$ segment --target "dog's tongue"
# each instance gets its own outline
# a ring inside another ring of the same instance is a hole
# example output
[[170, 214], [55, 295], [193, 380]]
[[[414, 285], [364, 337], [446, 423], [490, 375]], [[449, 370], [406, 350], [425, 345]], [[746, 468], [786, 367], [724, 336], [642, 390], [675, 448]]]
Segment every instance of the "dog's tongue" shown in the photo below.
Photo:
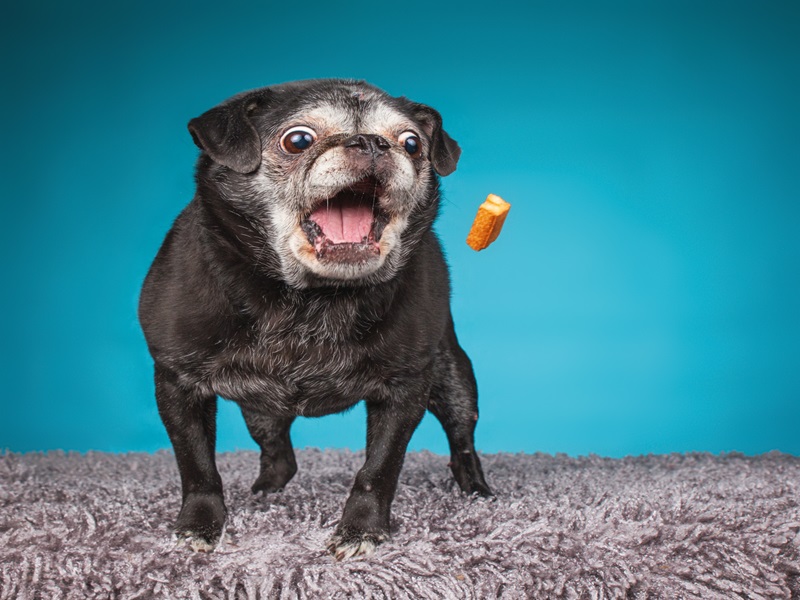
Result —
[[373, 218], [372, 207], [368, 202], [355, 200], [330, 201], [320, 206], [310, 215], [310, 219], [317, 223], [326, 237], [333, 243], [359, 243], [369, 236]]

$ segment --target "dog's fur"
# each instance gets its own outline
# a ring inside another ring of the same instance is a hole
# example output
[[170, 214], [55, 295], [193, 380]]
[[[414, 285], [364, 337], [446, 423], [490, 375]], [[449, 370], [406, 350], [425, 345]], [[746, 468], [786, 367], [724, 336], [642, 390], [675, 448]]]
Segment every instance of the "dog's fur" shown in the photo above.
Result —
[[[432, 226], [439, 208], [439, 176], [454, 171], [461, 149], [444, 131], [439, 113], [427, 106], [391, 96], [364, 82], [345, 80], [312, 80], [279, 85], [239, 94], [190, 122], [189, 129], [201, 151], [196, 170], [197, 193], [169, 231], [142, 288], [139, 316], [155, 366], [156, 395], [159, 411], [175, 450], [182, 483], [183, 501], [176, 527], [179, 537], [196, 549], [212, 549], [222, 534], [226, 511], [214, 454], [216, 396], [238, 402], [250, 432], [261, 448], [261, 469], [252, 491], [272, 492], [281, 489], [297, 471], [289, 431], [295, 416], [318, 416], [342, 411], [365, 399], [368, 413], [366, 462], [357, 476], [329, 549], [338, 559], [369, 552], [389, 535], [389, 514], [407, 444], [427, 408], [440, 420], [449, 439], [452, 472], [464, 493], [491, 496], [474, 448], [474, 430], [478, 416], [476, 384], [470, 361], [457, 342], [450, 311], [448, 271]], [[317, 223], [325, 223], [320, 211], [341, 200], [365, 214], [364, 202], [372, 202], [372, 225], [368, 237], [343, 244]], [[308, 149], [292, 154], [281, 144], [285, 133], [298, 125], [312, 129], [316, 137]], [[421, 148], [415, 154], [404, 147], [402, 134], [415, 136]]]

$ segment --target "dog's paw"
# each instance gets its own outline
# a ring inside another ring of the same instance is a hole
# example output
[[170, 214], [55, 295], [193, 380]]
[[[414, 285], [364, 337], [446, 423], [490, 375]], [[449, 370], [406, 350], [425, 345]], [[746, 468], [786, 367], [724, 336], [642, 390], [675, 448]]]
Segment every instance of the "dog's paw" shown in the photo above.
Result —
[[185, 499], [176, 524], [175, 531], [178, 543], [188, 547], [195, 551], [206, 552], [212, 551], [219, 541], [222, 535], [227, 512], [221, 495], [213, 494], [190, 494]]
[[377, 532], [365, 532], [337, 531], [330, 539], [327, 546], [328, 552], [333, 555], [334, 559], [338, 561], [345, 560], [359, 555], [368, 556], [374, 553], [376, 547], [381, 543], [389, 538], [388, 534]]
[[476, 480], [469, 480], [467, 481], [456, 481], [455, 484], [464, 496], [468, 497], [471, 499], [482, 499], [492, 501], [496, 500], [496, 496], [495, 494], [484, 481]]
[[176, 544], [181, 547], [186, 547], [196, 552], [212, 552], [216, 547], [222, 536], [215, 538], [210, 538], [198, 532], [186, 531], [179, 531], [175, 533], [176, 539]]
[[259, 476], [251, 487], [252, 492], [255, 494], [260, 492], [265, 493], [269, 493], [281, 491], [297, 472], [297, 467], [292, 456], [291, 460], [287, 459], [275, 460], [268, 464], [262, 464]]
[[479, 498], [492, 501], [496, 501], [496, 496], [492, 490], [488, 486], [485, 482], [473, 482], [467, 489], [463, 490], [466, 494], [473, 498]]
[[252, 494], [265, 493], [270, 493], [282, 491], [290, 478], [283, 477], [271, 472], [265, 473], [263, 471], [251, 487]]

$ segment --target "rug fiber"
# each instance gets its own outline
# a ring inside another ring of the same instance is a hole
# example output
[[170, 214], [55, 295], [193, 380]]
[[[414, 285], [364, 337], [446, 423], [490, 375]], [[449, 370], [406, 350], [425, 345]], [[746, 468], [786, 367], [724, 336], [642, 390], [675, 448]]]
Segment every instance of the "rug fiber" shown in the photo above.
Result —
[[648, 456], [622, 459], [512, 454], [483, 455], [484, 469], [497, 497], [495, 502], [461, 496], [450, 477], [446, 457], [423, 452], [408, 454], [393, 509], [392, 538], [370, 556], [337, 563], [323, 550], [338, 520], [363, 452], [298, 450], [299, 472], [283, 492], [257, 497], [248, 491], [258, 471], [258, 454], [244, 451], [218, 455], [229, 514], [224, 541], [214, 553], [195, 553], [175, 545], [170, 531], [179, 507], [179, 478], [172, 453], [114, 455], [101, 453], [0, 454], [0, 600], [142, 598], [253, 600], [301, 598], [536, 599], [800, 599], [800, 458], [778, 453], [756, 456], [699, 454]]

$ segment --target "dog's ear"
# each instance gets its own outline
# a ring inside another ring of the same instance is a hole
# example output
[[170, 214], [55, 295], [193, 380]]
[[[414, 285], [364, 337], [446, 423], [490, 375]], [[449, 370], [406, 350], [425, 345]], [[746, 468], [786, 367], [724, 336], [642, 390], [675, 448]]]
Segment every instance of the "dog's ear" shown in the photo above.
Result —
[[269, 90], [264, 88], [236, 95], [188, 122], [188, 128], [196, 145], [205, 152], [216, 162], [240, 173], [250, 173], [258, 169], [261, 161], [261, 139], [250, 119], [251, 111], [265, 104], [269, 95]]
[[442, 176], [446, 176], [454, 172], [461, 153], [461, 149], [455, 140], [450, 137], [442, 127], [442, 118], [439, 112], [428, 106], [420, 103], [410, 102], [410, 107], [413, 117], [421, 124], [431, 141], [431, 149], [430, 158], [435, 171]]

